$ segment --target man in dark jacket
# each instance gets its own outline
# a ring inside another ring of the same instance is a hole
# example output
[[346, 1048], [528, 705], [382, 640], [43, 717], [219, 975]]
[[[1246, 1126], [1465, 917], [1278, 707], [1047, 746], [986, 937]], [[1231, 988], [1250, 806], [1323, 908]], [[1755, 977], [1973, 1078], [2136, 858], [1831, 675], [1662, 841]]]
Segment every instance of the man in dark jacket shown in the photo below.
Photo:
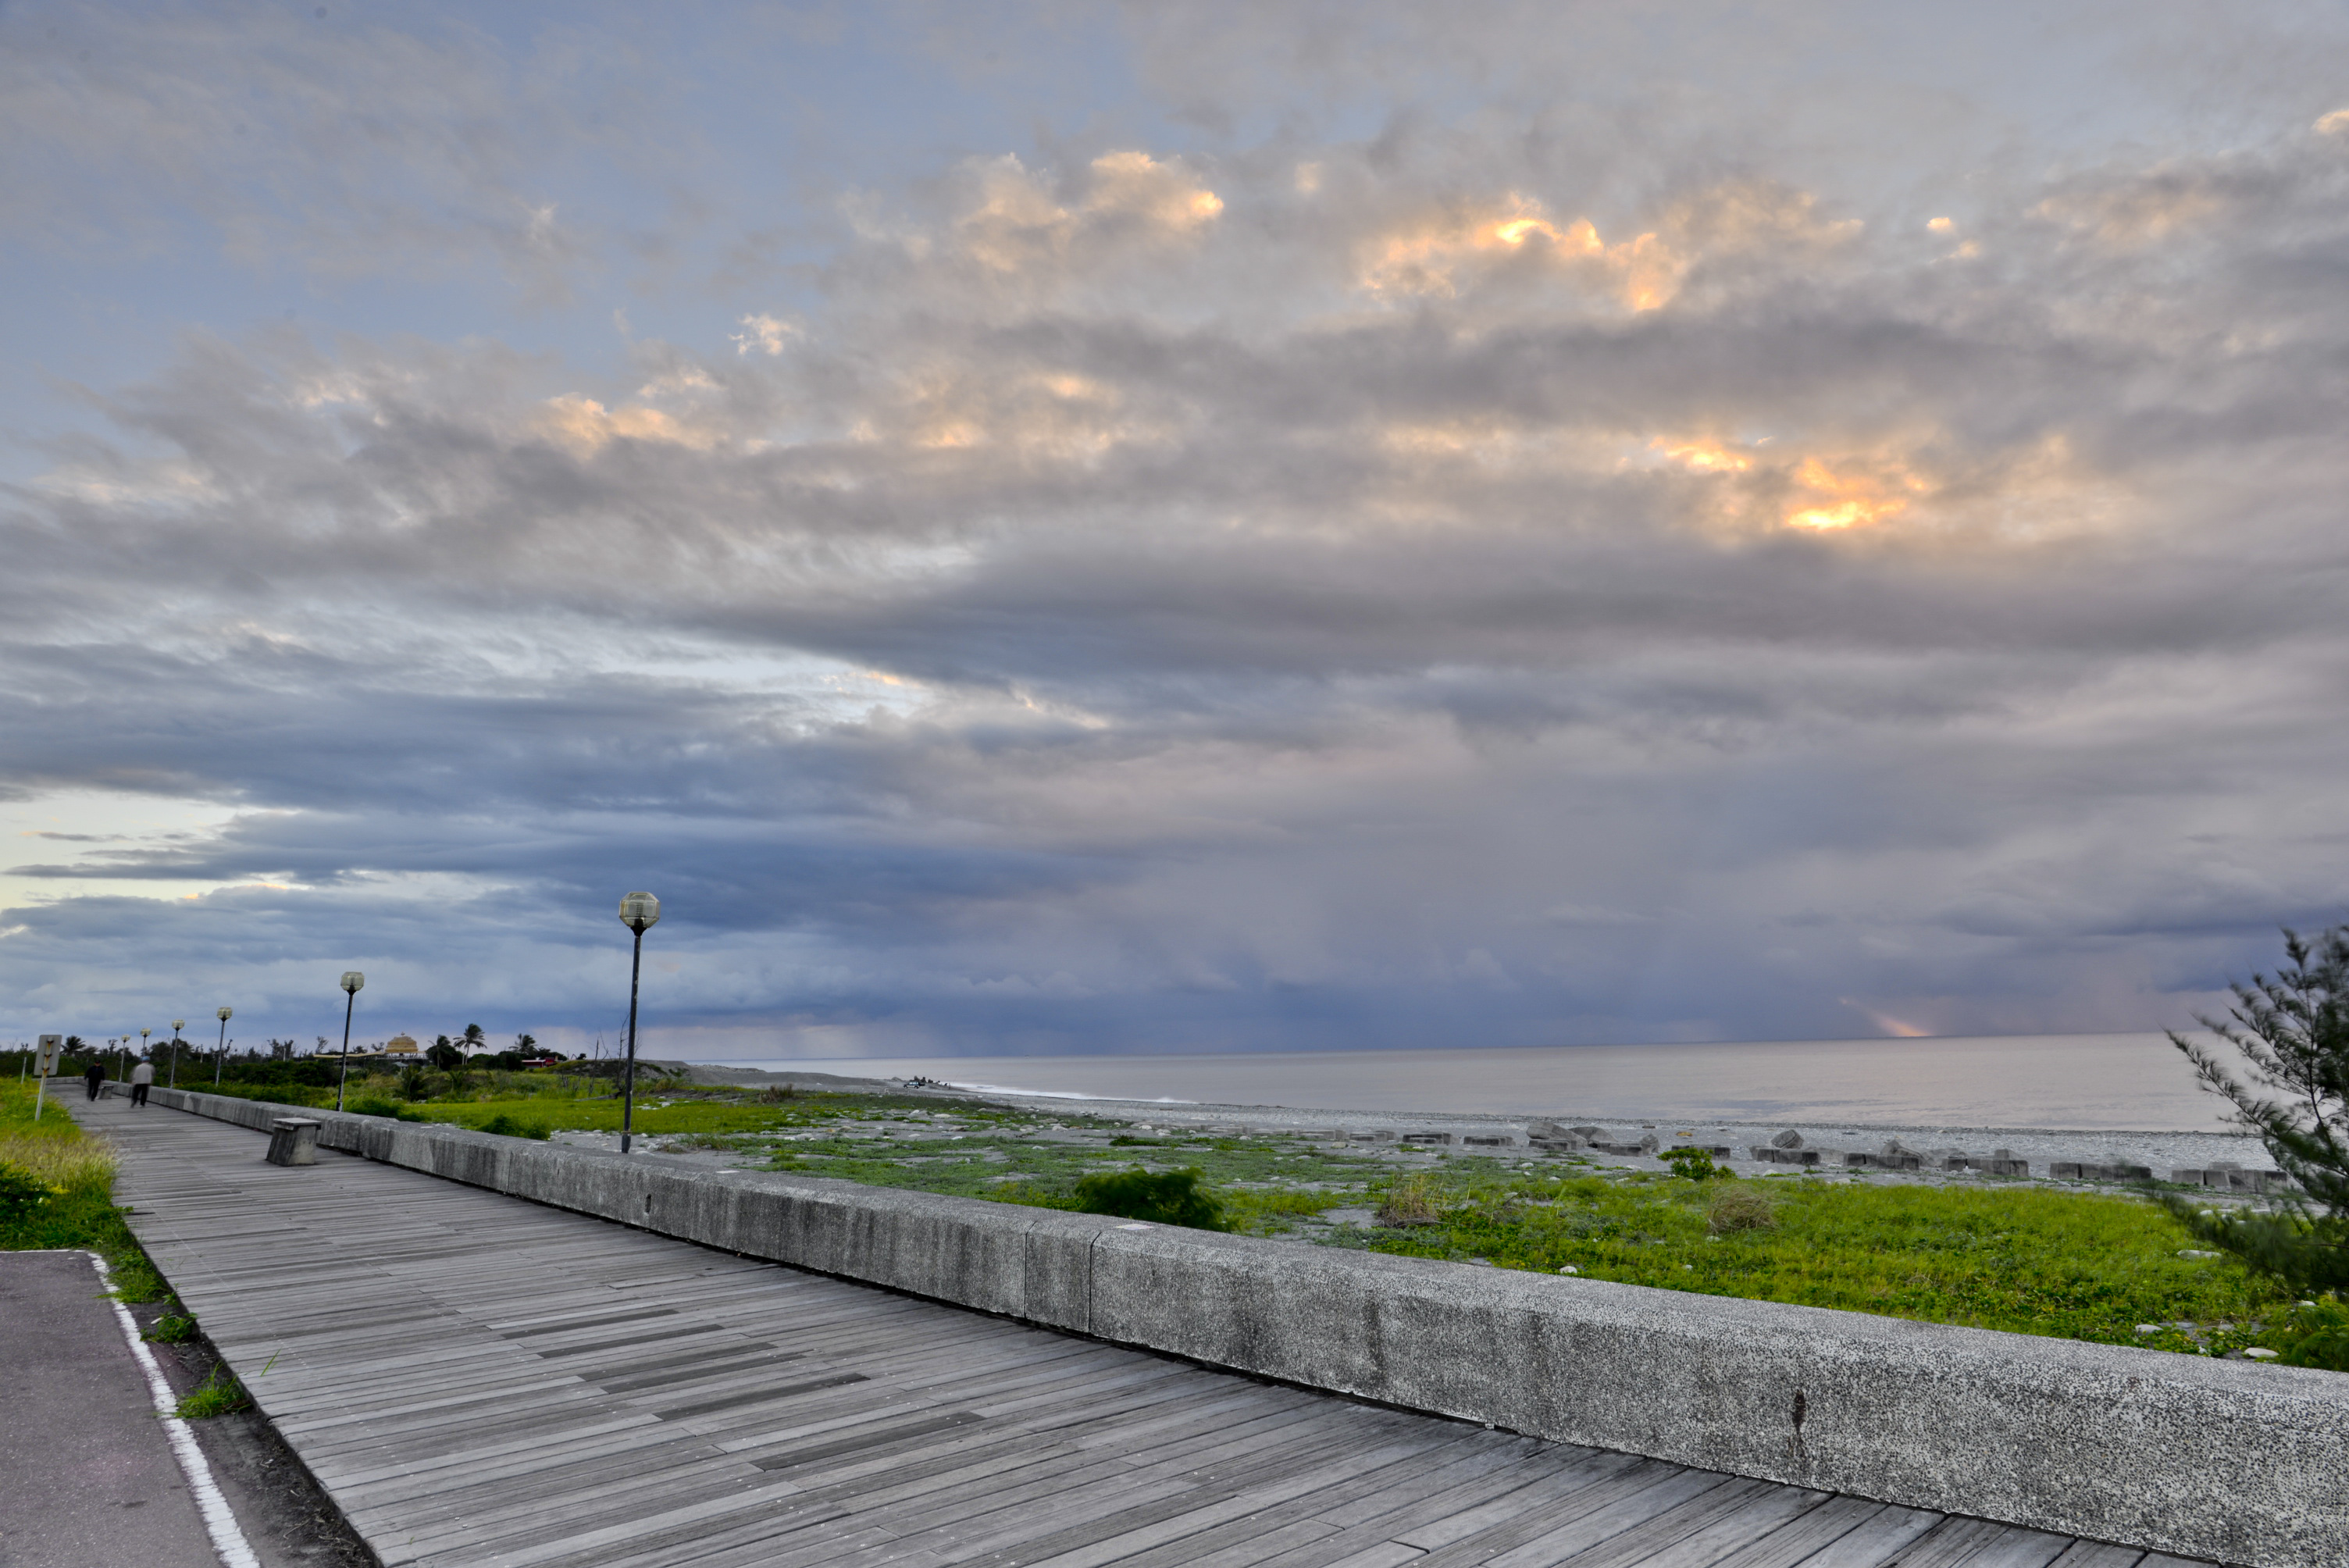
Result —
[[102, 1060], [93, 1056], [86, 1067], [84, 1075], [89, 1100], [95, 1101], [98, 1097], [105, 1074]]

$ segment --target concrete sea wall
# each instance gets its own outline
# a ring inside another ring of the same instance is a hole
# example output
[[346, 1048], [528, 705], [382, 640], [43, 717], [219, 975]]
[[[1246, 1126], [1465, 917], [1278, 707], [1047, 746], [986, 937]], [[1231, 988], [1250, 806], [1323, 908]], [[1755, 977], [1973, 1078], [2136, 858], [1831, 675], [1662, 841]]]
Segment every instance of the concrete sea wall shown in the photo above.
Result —
[[279, 1115], [316, 1117], [320, 1145], [700, 1243], [1258, 1375], [1578, 1444], [2260, 1568], [2349, 1563], [2349, 1377], [1195, 1232], [779, 1173], [708, 1171], [672, 1161], [156, 1088], [153, 1102], [264, 1131]]

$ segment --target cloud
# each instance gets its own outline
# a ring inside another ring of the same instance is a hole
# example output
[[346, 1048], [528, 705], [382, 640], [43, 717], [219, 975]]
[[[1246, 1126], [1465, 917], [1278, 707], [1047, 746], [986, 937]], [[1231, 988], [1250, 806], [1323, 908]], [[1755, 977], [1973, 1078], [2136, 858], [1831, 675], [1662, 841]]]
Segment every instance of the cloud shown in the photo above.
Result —
[[[2339, 631], [2343, 170], [2304, 113], [2261, 140], [2095, 150], [1910, 191], [1787, 151], [1785, 96], [1723, 88], [1644, 142], [1585, 115], [1508, 97], [1183, 138], [1109, 122], [1020, 148], [934, 146], [899, 176], [813, 197], [801, 258], [743, 299], [648, 289], [621, 345], [520, 347], [490, 335], [188, 330], [152, 375], [93, 380], [0, 508], [0, 791], [202, 803], [213, 813], [181, 838], [59, 830], [23, 855], [0, 971], [30, 1007], [101, 1014], [234, 979], [256, 1027], [291, 1028], [353, 963], [405, 1026], [609, 1027], [623, 888], [663, 896], [661, 1016], [727, 1036], [944, 1049], [1165, 1048], [2138, 1026], [2168, 1021], [2267, 950], [2271, 925], [2338, 914]], [[539, 222], [552, 276], [592, 276], [630, 250], [500, 129], [499, 170], [453, 206]], [[1168, 103], [1245, 128], [1248, 92], [1178, 94], [1184, 61], [1149, 61]], [[1294, 85], [1360, 68], [1289, 58]]]

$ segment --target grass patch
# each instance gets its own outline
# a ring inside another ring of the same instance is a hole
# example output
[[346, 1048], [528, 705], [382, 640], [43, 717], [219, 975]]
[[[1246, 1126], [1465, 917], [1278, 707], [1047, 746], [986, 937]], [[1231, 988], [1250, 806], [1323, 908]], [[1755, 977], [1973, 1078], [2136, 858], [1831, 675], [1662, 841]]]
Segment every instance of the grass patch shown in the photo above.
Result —
[[2292, 1305], [2281, 1289], [2227, 1259], [2181, 1257], [2191, 1238], [2161, 1209], [2137, 1199], [2024, 1189], [1831, 1181], [1578, 1178], [1498, 1183], [1462, 1171], [1430, 1224], [1376, 1235], [1364, 1243], [1375, 1250], [1416, 1256], [1488, 1259], [1501, 1266], [1547, 1272], [1569, 1269], [1588, 1278], [2102, 1342], [2224, 1352], [2256, 1343]]
[[200, 1329], [192, 1315], [181, 1312], [169, 1313], [159, 1318], [143, 1337], [151, 1342], [173, 1344], [192, 1342], [200, 1336]]
[[215, 1362], [204, 1381], [178, 1401], [174, 1413], [182, 1419], [198, 1419], [231, 1413], [249, 1408], [252, 1401], [239, 1380], [228, 1371], [225, 1363]]
[[0, 1250], [88, 1249], [105, 1258], [113, 1274], [118, 1297], [138, 1304], [165, 1299], [170, 1292], [110, 1199], [117, 1153], [108, 1140], [88, 1137], [61, 1107], [51, 1104], [34, 1120], [35, 1091], [31, 1085], [0, 1083], [0, 1183], [25, 1192], [23, 1202], [0, 1202]]

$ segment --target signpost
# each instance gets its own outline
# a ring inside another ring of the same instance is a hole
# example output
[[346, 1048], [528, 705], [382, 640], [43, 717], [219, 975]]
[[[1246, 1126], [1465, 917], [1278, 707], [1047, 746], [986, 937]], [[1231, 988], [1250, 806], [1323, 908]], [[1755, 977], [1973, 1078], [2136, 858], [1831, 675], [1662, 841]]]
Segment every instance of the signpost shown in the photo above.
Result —
[[39, 1036], [38, 1044], [36, 1098], [35, 1121], [39, 1121], [44, 1105], [46, 1079], [56, 1071], [59, 1054], [62, 1047], [62, 1036], [50, 1034]]

